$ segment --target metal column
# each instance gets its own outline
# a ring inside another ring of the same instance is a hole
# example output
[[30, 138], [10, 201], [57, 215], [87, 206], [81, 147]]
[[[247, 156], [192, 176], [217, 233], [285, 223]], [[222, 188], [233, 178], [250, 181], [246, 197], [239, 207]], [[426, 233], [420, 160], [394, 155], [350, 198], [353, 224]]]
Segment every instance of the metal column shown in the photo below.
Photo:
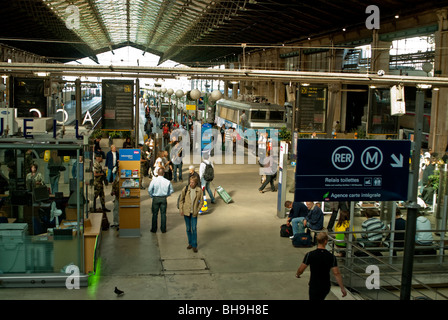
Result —
[[416, 224], [417, 215], [420, 207], [417, 203], [418, 181], [420, 154], [422, 139], [423, 120], [424, 98], [424, 92], [417, 89], [416, 100], [415, 131], [414, 132], [414, 141], [412, 153], [412, 185], [410, 199], [410, 204], [407, 208], [407, 216], [404, 253], [402, 273], [402, 283], [400, 295], [400, 300], [410, 300], [410, 294], [412, 287], [412, 282], [413, 264], [415, 244]]
[[138, 148], [139, 140], [139, 136], [140, 130], [139, 132], [140, 122], [140, 111], [139, 107], [140, 103], [140, 94], [139, 79], [136, 79], [136, 83], [135, 86], [136, 90], [135, 95], [135, 137], [134, 141], [135, 145], [135, 148]]
[[81, 125], [82, 123], [82, 110], [81, 91], [81, 83], [80, 78], [77, 78], [75, 81], [75, 91], [76, 115], [76, 120], [78, 120], [78, 124]]

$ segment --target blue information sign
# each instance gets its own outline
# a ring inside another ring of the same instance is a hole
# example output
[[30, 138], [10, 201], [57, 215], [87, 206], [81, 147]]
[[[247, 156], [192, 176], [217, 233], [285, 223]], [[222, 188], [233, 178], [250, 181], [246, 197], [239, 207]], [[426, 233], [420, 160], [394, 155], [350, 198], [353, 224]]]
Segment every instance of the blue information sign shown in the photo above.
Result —
[[122, 161], [140, 161], [140, 149], [120, 149], [119, 152], [119, 160]]
[[212, 133], [212, 125], [208, 123], [206, 123], [202, 125], [201, 130], [201, 151], [203, 151], [207, 148], [208, 151], [211, 147], [206, 147], [209, 145], [212, 143], [213, 134]]
[[322, 139], [299, 139], [297, 145], [297, 158], [295, 184], [295, 201], [403, 201], [408, 199], [409, 160], [410, 156], [411, 142], [403, 140], [356, 140]]

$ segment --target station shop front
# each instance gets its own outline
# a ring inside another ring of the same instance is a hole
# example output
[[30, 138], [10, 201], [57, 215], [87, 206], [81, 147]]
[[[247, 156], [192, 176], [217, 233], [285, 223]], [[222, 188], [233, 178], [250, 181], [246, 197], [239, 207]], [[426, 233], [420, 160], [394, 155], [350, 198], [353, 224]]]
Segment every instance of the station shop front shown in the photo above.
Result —
[[[43, 287], [58, 286], [75, 285], [84, 286], [88, 285], [88, 276], [95, 273], [95, 262], [101, 237], [101, 225], [102, 213], [92, 213], [88, 211], [88, 204], [93, 198], [88, 187], [93, 178], [91, 169], [93, 163], [92, 154], [82, 139], [61, 139], [42, 142], [23, 138], [1, 138], [0, 144], [0, 287]], [[75, 281], [67, 281], [67, 277], [75, 277]]]

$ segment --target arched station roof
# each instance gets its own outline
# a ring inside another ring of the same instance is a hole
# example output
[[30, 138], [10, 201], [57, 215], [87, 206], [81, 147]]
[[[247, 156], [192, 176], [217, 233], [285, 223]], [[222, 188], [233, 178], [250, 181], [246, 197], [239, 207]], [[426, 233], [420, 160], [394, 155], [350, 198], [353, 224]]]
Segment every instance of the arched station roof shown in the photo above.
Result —
[[132, 46], [160, 56], [160, 63], [167, 60], [172, 60], [188, 66], [206, 67], [213, 61], [229, 59], [233, 56], [241, 53], [243, 44], [260, 47], [277, 45], [332, 33], [348, 27], [354, 28], [363, 26], [367, 17], [366, 8], [370, 5], [377, 5], [381, 11], [381, 21], [391, 20], [396, 14], [407, 15], [417, 14], [425, 10], [439, 8], [448, 5], [448, 1], [418, 0], [401, 1], [393, 0], [374, 1], [344, 0], [333, 1], [329, 0], [296, 1], [255, 0], [225, 1], [215, 0], [179, 0], [175, 1], [153, 0], [6, 0], [2, 2], [0, 13], [0, 42], [47, 58], [51, 61], [66, 62], [90, 56], [95, 62], [97, 54], [126, 46]]

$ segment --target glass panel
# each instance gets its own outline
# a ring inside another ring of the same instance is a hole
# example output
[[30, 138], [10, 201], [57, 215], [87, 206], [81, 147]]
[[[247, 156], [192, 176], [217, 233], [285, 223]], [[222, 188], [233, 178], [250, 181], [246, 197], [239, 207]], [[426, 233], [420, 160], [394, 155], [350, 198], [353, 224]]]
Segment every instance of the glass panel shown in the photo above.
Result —
[[226, 119], [227, 112], [227, 108], [223, 107], [220, 108], [220, 113], [219, 115], [221, 118]]
[[230, 121], [235, 122], [234, 119], [235, 117], [234, 116], [235, 110], [231, 109], [227, 109], [227, 112], [226, 119]]
[[254, 110], [250, 112], [250, 117], [251, 121], [261, 120], [265, 120], [266, 118], [266, 111], [256, 110]]
[[368, 133], [373, 134], [396, 134], [398, 131], [397, 125], [398, 125], [398, 116], [391, 116], [390, 103], [390, 88], [378, 88], [376, 89], [370, 89], [370, 97], [368, 127]]
[[76, 190], [79, 190], [81, 200], [84, 192], [83, 175], [83, 167], [77, 172], [80, 151], [74, 150], [68, 150], [34, 149], [21, 148], [12, 144], [10, 148], [0, 147], [0, 163], [5, 164], [0, 166], [0, 220], [0, 242], [0, 273], [56, 273], [65, 272], [65, 268], [71, 264], [77, 265], [82, 273], [84, 269], [82, 256], [83, 252], [83, 236], [82, 219], [84, 206], [77, 203]]
[[[400, 70], [402, 74], [413, 72], [412, 75], [431, 76], [433, 75], [433, 70], [430, 70], [427, 75], [422, 66], [426, 63], [434, 63], [435, 49], [435, 34], [430, 34], [428, 35], [401, 39], [392, 41], [392, 47], [390, 50], [390, 70]], [[421, 71], [420, 73], [416, 73], [416, 71]]]
[[284, 121], [284, 112], [282, 111], [270, 111], [270, 115], [269, 120], [274, 121]]

